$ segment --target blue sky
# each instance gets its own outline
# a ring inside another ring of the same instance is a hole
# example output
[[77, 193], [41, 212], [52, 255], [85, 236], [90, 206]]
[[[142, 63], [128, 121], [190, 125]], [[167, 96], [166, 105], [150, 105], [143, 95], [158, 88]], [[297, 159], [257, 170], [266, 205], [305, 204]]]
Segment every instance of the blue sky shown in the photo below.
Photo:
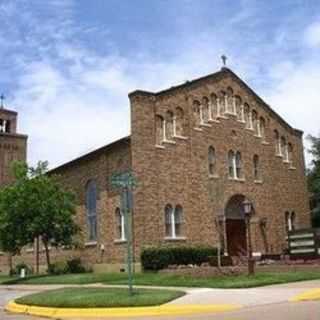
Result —
[[6, 105], [20, 112], [20, 130], [29, 134], [29, 159], [32, 164], [39, 160], [49, 160], [51, 166], [55, 166], [129, 133], [129, 106], [127, 94], [134, 89], [159, 90], [218, 70], [221, 66], [220, 56], [224, 53], [228, 56], [228, 65], [292, 125], [312, 134], [319, 134], [320, 102], [320, 2], [316, 0], [283, 0], [279, 1], [243, 0], [134, 0], [47, 0], [0, 0], [0, 68], [0, 90], [7, 95]]

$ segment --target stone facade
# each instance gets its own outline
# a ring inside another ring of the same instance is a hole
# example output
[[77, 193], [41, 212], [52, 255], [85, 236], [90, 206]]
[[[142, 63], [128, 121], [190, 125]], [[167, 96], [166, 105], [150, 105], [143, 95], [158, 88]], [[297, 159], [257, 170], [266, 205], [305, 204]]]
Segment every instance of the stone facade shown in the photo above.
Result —
[[[133, 230], [134, 256], [138, 263], [141, 250], [146, 246], [167, 245], [208, 245], [215, 246], [220, 242], [231, 255], [236, 250], [245, 250], [246, 234], [242, 239], [244, 243], [242, 248], [236, 246], [242, 240], [235, 235], [241, 233], [243, 220], [242, 201], [248, 198], [252, 204], [254, 213], [251, 222], [254, 252], [266, 254], [281, 254], [286, 247], [286, 229], [291, 228], [309, 227], [310, 219], [302, 139], [302, 132], [291, 127], [229, 69], [224, 68], [219, 72], [157, 93], [138, 91], [129, 94], [131, 109], [131, 136], [95, 151], [51, 171], [52, 174], [59, 174], [64, 185], [76, 192], [79, 201], [77, 219], [82, 229], [79, 251], [51, 250], [55, 260], [78, 255], [89, 265], [94, 266], [116, 265], [118, 269], [124, 261], [125, 243], [119, 236], [121, 225], [117, 212], [120, 202], [119, 193], [110, 187], [109, 179], [112, 173], [132, 169], [138, 181], [138, 186], [134, 191]], [[94, 180], [97, 186], [97, 235], [95, 241], [89, 241], [85, 191], [89, 180]], [[29, 247], [29, 252], [17, 257], [15, 261], [34, 261], [35, 254]]]

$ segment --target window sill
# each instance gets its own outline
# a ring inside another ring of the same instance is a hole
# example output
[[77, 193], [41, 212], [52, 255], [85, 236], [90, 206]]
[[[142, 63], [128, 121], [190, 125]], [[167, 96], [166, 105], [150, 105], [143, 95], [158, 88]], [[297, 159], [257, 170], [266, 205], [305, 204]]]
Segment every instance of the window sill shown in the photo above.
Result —
[[256, 135], [255, 133], [254, 137], [261, 139], [263, 137], [260, 135]]
[[220, 121], [215, 119], [209, 119], [208, 122], [211, 123], [220, 123]]
[[289, 170], [296, 170], [296, 167], [291, 166], [290, 168], [289, 166]]
[[263, 184], [263, 181], [261, 180], [254, 180], [254, 183], [257, 184]]
[[174, 138], [182, 140], [188, 140], [188, 137], [177, 135], [175, 135]]
[[253, 132], [255, 130], [252, 128], [245, 128], [245, 130], [247, 130]]
[[291, 163], [287, 160], [283, 160], [283, 163], [287, 164]]
[[209, 176], [209, 179], [217, 179], [220, 177], [217, 175], [216, 174], [212, 175], [209, 174], [208, 178]]
[[85, 243], [84, 246], [87, 247], [92, 247], [97, 246], [97, 241], [89, 241]]
[[206, 123], [201, 123], [200, 125], [201, 127], [205, 127], [209, 128], [212, 127], [210, 124]]
[[222, 119], [227, 119], [225, 120], [229, 119], [229, 118], [223, 115], [219, 115], [218, 117], [217, 115], [217, 118]]
[[244, 124], [247, 123], [243, 120], [236, 120], [239, 122]]
[[226, 110], [225, 114], [233, 116], [237, 116], [237, 114], [233, 112], [227, 111]]
[[198, 127], [194, 127], [194, 130], [197, 131], [203, 131], [203, 129]]
[[171, 237], [165, 237], [164, 240], [169, 241], [185, 241], [186, 239], [186, 237], [173, 237], [175, 238]]
[[266, 141], [262, 141], [262, 144], [265, 145], [270, 145], [270, 143]]
[[114, 240], [114, 243], [117, 244], [123, 244], [127, 243], [127, 240], [125, 239], [118, 239]]
[[155, 145], [155, 148], [161, 149], [165, 149], [166, 148], [162, 145]]
[[242, 183], [246, 181], [245, 178], [235, 178], [229, 177], [228, 180], [238, 182], [242, 182]]
[[175, 146], [176, 142], [172, 140], [163, 140], [163, 143], [172, 144], [174, 144]]
[[284, 157], [280, 154], [276, 154], [276, 157], [281, 158], [282, 158]]

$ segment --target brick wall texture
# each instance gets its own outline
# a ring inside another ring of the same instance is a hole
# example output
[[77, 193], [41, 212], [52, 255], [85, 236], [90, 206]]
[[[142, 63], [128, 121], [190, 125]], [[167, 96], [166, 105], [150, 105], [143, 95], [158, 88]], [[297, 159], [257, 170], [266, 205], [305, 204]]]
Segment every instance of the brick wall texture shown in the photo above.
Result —
[[[82, 246], [77, 250], [52, 249], [53, 261], [79, 256], [87, 265], [124, 263], [125, 259], [125, 242], [119, 241], [117, 231], [116, 208], [120, 206], [120, 193], [109, 186], [110, 175], [131, 169], [138, 180], [138, 185], [134, 192], [133, 223], [133, 239], [135, 260], [139, 261], [140, 252], [144, 247], [162, 245], [217, 245], [219, 241], [218, 219], [226, 250], [231, 239], [227, 239], [226, 221], [231, 217], [227, 209], [230, 199], [248, 199], [253, 203], [254, 212], [251, 222], [253, 251], [272, 254], [281, 254], [286, 247], [286, 212], [295, 213], [295, 228], [310, 227], [310, 219], [301, 131], [294, 129], [281, 118], [240, 79], [229, 69], [224, 68], [217, 73], [156, 93], [136, 91], [129, 95], [131, 107], [131, 136], [118, 141], [59, 167], [50, 173], [59, 175], [63, 185], [76, 193], [78, 201], [77, 221], [82, 229], [79, 239]], [[93, 178], [96, 182], [98, 190], [97, 205], [97, 241], [88, 241], [87, 221], [85, 203], [86, 184]], [[165, 237], [165, 206], [182, 207], [181, 232], [177, 238]], [[228, 154], [230, 150], [241, 152], [241, 173], [239, 179], [231, 179], [228, 169], [229, 165]], [[257, 119], [263, 118], [264, 127], [260, 122], [260, 136], [255, 129], [255, 113], [252, 120], [254, 128], [248, 128], [245, 122], [247, 115], [241, 108], [249, 108], [257, 114]], [[28, 248], [19, 256], [13, 258], [14, 263], [23, 262], [35, 265], [35, 252]], [[217, 117], [214, 103], [210, 104], [211, 117], [207, 118], [206, 101], [214, 101], [215, 96], [219, 98], [221, 111], [225, 103], [226, 112]], [[283, 156], [278, 156], [276, 131], [285, 141], [287, 149], [283, 149]], [[211, 145], [215, 151], [214, 173], [209, 170], [208, 149]], [[253, 157], [259, 156], [258, 177], [254, 172]], [[6, 269], [7, 258], [4, 254], [0, 259], [0, 268]], [[41, 253], [41, 264], [45, 264], [43, 251]], [[158, 119], [166, 120], [165, 124]]]

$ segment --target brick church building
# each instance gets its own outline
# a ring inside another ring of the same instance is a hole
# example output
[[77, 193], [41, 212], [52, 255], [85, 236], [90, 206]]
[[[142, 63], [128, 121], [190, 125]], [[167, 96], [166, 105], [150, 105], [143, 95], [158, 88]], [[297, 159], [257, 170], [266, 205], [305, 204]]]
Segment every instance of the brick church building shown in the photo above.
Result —
[[[126, 240], [123, 215], [120, 210], [120, 194], [110, 186], [110, 176], [116, 172], [132, 171], [139, 182], [133, 198], [133, 243], [135, 260], [138, 264], [141, 249], [148, 246], [173, 245], [205, 245], [216, 246], [220, 242], [229, 255], [245, 254], [247, 246], [246, 232], [242, 203], [247, 198], [253, 205], [251, 224], [254, 254], [280, 254], [287, 248], [286, 237], [287, 231], [294, 228], [310, 227], [310, 219], [303, 150], [302, 131], [293, 128], [282, 118], [230, 69], [223, 67], [220, 71], [159, 92], [135, 91], [129, 94], [131, 110], [131, 135], [80, 157], [51, 170], [49, 174], [58, 174], [63, 184], [76, 193], [78, 199], [77, 220], [82, 229], [79, 249], [73, 250], [51, 248], [55, 260], [80, 256], [85, 263], [97, 270], [121, 270], [125, 258]], [[0, 109], [0, 185], [8, 183], [8, 164], [12, 159], [25, 159], [26, 136], [16, 134], [16, 114], [11, 111]], [[25, 249], [20, 257], [13, 258], [17, 262], [23, 261], [32, 266], [35, 262], [35, 252], [32, 246]], [[4, 254], [0, 259], [3, 269], [6, 261]], [[43, 251], [41, 253], [41, 264], [45, 263]]]

